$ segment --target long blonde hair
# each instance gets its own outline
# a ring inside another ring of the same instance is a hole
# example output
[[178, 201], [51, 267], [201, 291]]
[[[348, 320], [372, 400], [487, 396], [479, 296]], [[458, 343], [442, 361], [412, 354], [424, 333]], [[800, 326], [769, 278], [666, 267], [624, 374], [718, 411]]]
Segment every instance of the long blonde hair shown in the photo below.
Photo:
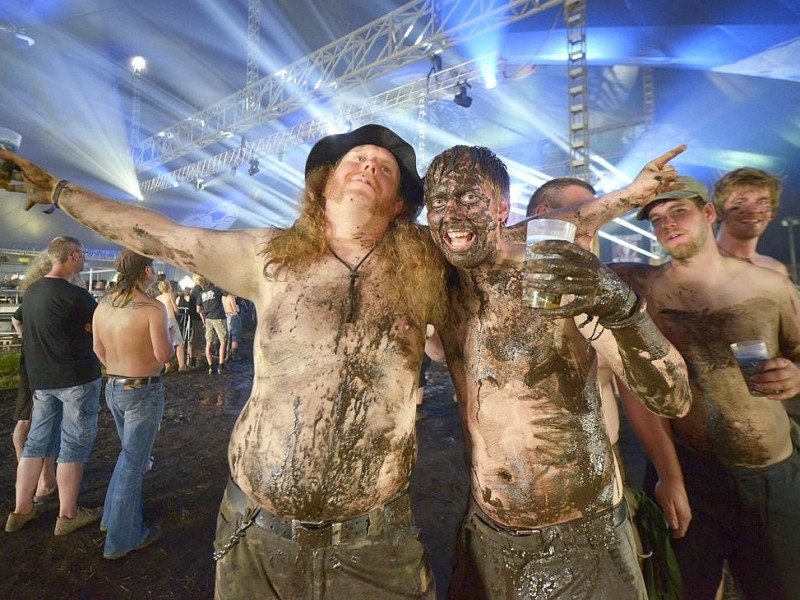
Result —
[[[390, 265], [394, 276], [386, 283], [388, 296], [392, 302], [412, 317], [417, 325], [424, 327], [426, 323], [439, 323], [446, 313], [445, 263], [425, 230], [403, 218], [399, 218], [392, 223], [381, 241], [380, 261]], [[301, 273], [325, 255], [329, 249], [325, 233], [326, 228], [324, 190], [334, 166], [324, 166], [312, 172], [307, 178], [302, 200], [301, 214], [292, 226], [279, 232], [261, 246], [258, 254], [264, 258], [263, 274], [267, 279], [274, 280], [280, 278], [282, 272]]]
[[[26, 270], [24, 278], [19, 285], [20, 291], [24, 293], [30, 286], [51, 271], [53, 267], [53, 263], [49, 251], [45, 250], [36, 255]], [[70, 283], [79, 287], [83, 287], [83, 281], [79, 273], [74, 273], [69, 280]]]

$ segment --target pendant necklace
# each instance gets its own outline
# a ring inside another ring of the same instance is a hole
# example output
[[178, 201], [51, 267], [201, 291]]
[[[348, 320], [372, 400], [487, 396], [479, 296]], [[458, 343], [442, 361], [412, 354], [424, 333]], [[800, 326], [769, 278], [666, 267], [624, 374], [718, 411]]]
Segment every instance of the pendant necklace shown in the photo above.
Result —
[[378, 245], [377, 243], [356, 265], [355, 267], [351, 267], [348, 263], [341, 258], [329, 247], [328, 249], [333, 256], [348, 269], [350, 278], [348, 296], [348, 305], [345, 323], [352, 323], [355, 304], [355, 289], [356, 279], [358, 276], [358, 271], [361, 266], [374, 251]]
[[717, 244], [718, 248], [722, 253], [725, 256], [732, 258], [752, 264], [753, 264], [752, 259], [756, 253], [754, 252], [748, 257], [743, 257], [737, 256], [733, 254], [728, 251], [721, 245]]

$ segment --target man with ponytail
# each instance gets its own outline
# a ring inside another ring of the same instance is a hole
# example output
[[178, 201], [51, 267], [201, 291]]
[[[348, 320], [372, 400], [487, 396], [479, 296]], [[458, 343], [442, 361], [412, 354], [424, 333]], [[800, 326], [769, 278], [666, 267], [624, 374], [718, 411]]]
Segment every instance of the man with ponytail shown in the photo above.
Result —
[[144, 526], [142, 512], [142, 478], [147, 469], [151, 453], [164, 412], [164, 393], [160, 373], [164, 364], [170, 360], [174, 351], [167, 324], [167, 312], [163, 304], [145, 293], [155, 278], [151, 259], [123, 249], [115, 261], [118, 279], [115, 291], [102, 299], [94, 315], [93, 326], [94, 351], [106, 367], [108, 375], [105, 390], [106, 402], [114, 420], [122, 446], [106, 495], [100, 529], [106, 532], [104, 558], [114, 560], [149, 545], [161, 535], [159, 525]]

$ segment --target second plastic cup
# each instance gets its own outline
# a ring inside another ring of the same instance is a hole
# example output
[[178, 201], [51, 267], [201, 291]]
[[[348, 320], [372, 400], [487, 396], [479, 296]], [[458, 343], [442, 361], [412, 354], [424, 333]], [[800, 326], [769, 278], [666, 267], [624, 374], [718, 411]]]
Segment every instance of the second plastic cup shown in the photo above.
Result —
[[[526, 259], [539, 258], [543, 256], [532, 251], [531, 246], [541, 241], [555, 239], [573, 242], [575, 237], [576, 229], [575, 225], [565, 221], [550, 219], [534, 219], [527, 222]], [[552, 294], [526, 289], [523, 298], [525, 305], [535, 308], [558, 308], [561, 303], [561, 295]], [[553, 279], [552, 275], [542, 275], [537, 276], [543, 279]]]
[[747, 340], [730, 344], [731, 349], [752, 395], [763, 396], [764, 394], [754, 389], [750, 376], [759, 372], [761, 364], [764, 360], [769, 359], [767, 343], [762, 340]]

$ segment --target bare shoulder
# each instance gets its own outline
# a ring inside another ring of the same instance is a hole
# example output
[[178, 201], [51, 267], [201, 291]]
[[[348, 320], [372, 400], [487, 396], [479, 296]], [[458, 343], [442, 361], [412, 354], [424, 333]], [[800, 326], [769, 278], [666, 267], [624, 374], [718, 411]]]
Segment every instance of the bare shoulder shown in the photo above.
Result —
[[776, 271], [777, 272], [785, 277], [789, 278], [789, 271], [785, 264], [769, 256], [758, 254], [752, 258], [755, 265]]
[[[772, 266], [767, 266], [766, 264], [758, 265], [745, 264], [744, 266], [748, 267], [747, 275], [760, 283], [774, 290], [776, 294], [788, 294], [794, 297], [797, 293], [797, 289], [794, 284], [788, 276], [788, 271], [782, 271]], [[782, 263], [774, 262], [783, 267]]]

